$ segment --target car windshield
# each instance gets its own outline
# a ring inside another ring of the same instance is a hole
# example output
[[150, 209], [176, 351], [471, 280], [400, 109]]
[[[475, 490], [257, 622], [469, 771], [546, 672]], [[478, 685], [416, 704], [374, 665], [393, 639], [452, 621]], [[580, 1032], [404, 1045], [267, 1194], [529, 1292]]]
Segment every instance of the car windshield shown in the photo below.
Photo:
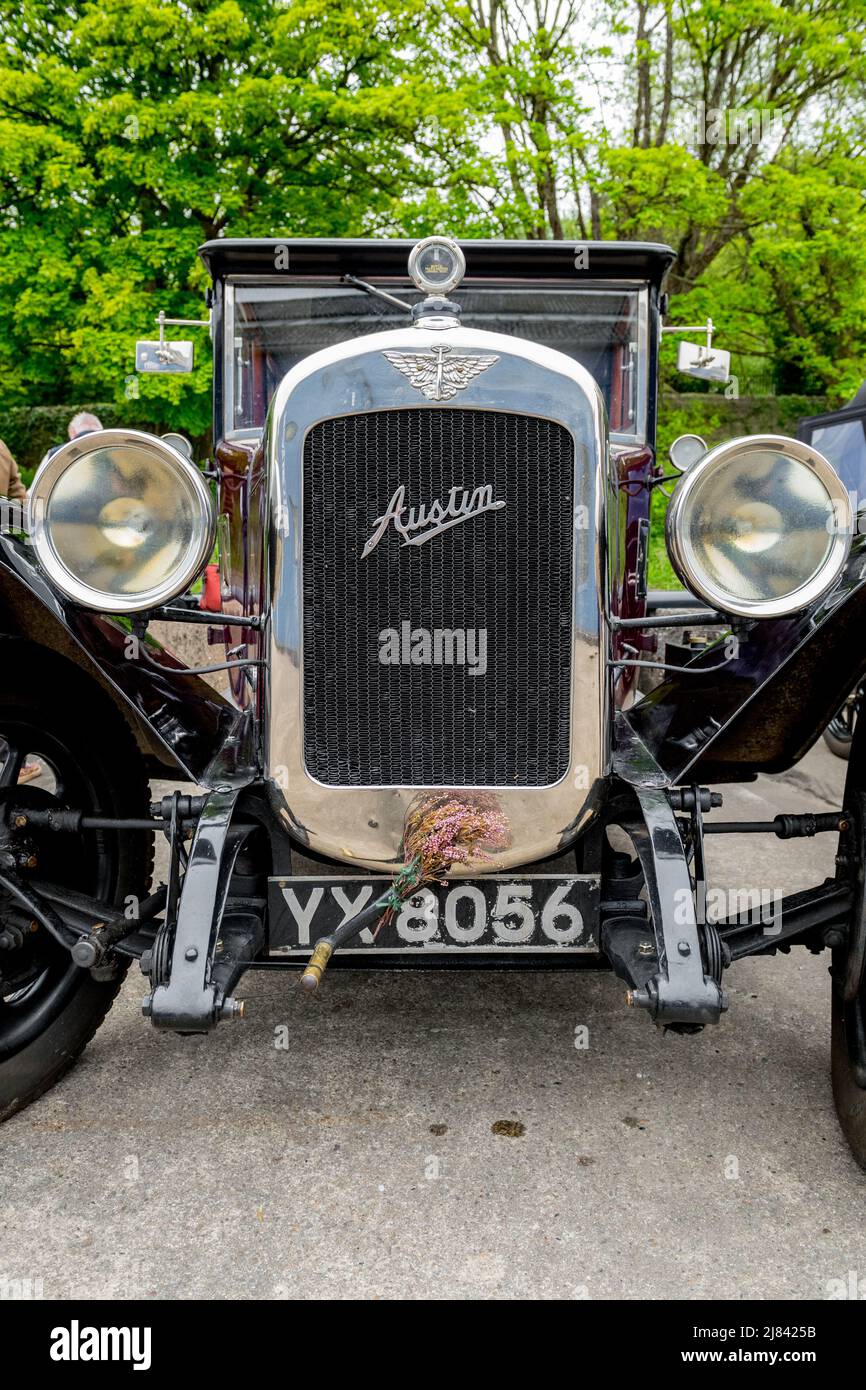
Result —
[[[461, 306], [464, 325], [516, 336], [556, 349], [580, 362], [592, 375], [605, 396], [612, 433], [632, 440], [645, 438], [647, 349], [645, 344], [646, 290], [631, 287], [543, 286], [522, 287], [465, 283], [452, 296]], [[229, 282], [226, 292], [226, 342], [230, 347], [225, 356], [225, 428], [228, 435], [262, 428], [271, 396], [288, 369], [313, 352], [356, 337], [408, 325], [408, 317], [397, 308], [356, 287], [307, 283], [302, 285]], [[417, 289], [388, 281], [387, 291], [411, 304], [421, 298]]]

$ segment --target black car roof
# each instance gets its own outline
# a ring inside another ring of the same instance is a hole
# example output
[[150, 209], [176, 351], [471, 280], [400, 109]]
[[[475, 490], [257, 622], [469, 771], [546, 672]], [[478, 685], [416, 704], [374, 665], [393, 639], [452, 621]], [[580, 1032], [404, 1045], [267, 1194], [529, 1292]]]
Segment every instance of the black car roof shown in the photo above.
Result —
[[[639, 279], [661, 287], [676, 255], [667, 245], [634, 242], [526, 241], [460, 240], [467, 262], [467, 275], [500, 279], [565, 278], [583, 280]], [[418, 243], [412, 240], [358, 239], [227, 238], [208, 241], [198, 251], [213, 281], [229, 275], [275, 275], [283, 268], [289, 275], [334, 276], [406, 276], [409, 251]], [[575, 265], [577, 251], [586, 253], [577, 258], [582, 264]], [[288, 267], [279, 263], [288, 259]]]

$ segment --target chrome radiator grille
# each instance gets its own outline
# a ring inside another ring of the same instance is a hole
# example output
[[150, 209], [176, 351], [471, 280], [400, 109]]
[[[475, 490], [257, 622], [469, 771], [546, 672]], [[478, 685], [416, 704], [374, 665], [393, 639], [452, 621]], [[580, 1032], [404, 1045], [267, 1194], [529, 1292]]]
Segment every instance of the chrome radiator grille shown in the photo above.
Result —
[[[562, 778], [569, 762], [572, 611], [574, 447], [570, 432], [554, 421], [510, 413], [468, 409], [408, 408], [344, 416], [315, 424], [306, 437], [303, 464], [303, 687], [304, 755], [309, 774], [326, 785], [546, 786]], [[467, 518], [418, 545], [406, 545], [392, 525], [365, 558], [364, 547], [401, 484], [409, 507], [447, 500], [452, 488], [470, 492], [487, 484], [503, 507]], [[417, 633], [473, 632], [476, 658], [486, 632], [486, 672], [473, 674], [471, 664], [427, 664]], [[389, 642], [394, 664], [382, 664], [383, 641]]]

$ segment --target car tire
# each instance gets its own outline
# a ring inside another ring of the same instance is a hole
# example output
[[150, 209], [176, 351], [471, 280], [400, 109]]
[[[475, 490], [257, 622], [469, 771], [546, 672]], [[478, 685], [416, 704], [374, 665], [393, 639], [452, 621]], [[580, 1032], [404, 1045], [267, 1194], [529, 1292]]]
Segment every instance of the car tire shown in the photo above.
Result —
[[824, 741], [832, 753], [843, 760], [848, 761], [850, 757], [852, 738], [850, 734], [838, 732], [833, 727], [836, 722], [834, 719], [824, 732]]
[[840, 836], [837, 864], [840, 875], [853, 882], [853, 904], [846, 937], [833, 948], [831, 972], [831, 1073], [833, 1096], [839, 1123], [856, 1161], [866, 1170], [866, 968], [866, 868], [862, 852], [866, 837], [866, 738], [858, 722], [853, 739], [843, 803], [849, 826]]
[[845, 1007], [834, 984], [832, 1009], [831, 1072], [834, 1102], [840, 1125], [854, 1157], [861, 1168], [866, 1169], [866, 1001], [863, 996], [853, 1005]]
[[[22, 806], [66, 805], [105, 816], [139, 817], [147, 815], [149, 796], [144, 761], [124, 721], [99, 688], [71, 664], [29, 643], [0, 638], [0, 761], [0, 799]], [[74, 966], [67, 950], [42, 930], [31, 949], [42, 953], [18, 968], [34, 973], [33, 981], [23, 989], [0, 984], [0, 1120], [5, 1120], [45, 1093], [69, 1070], [105, 1018], [122, 984], [127, 965], [117, 956], [110, 978], [95, 978], [92, 972]], [[152, 870], [153, 836], [145, 832], [89, 831], [76, 835], [36, 830], [35, 856], [43, 879], [89, 893], [117, 907], [133, 896], [141, 900], [147, 895]], [[18, 785], [15, 767], [23, 758], [40, 760], [44, 781], [53, 782], [53, 790]], [[0, 928], [11, 919], [11, 903], [0, 895]], [[6, 951], [0, 961], [8, 973], [14, 952]]]

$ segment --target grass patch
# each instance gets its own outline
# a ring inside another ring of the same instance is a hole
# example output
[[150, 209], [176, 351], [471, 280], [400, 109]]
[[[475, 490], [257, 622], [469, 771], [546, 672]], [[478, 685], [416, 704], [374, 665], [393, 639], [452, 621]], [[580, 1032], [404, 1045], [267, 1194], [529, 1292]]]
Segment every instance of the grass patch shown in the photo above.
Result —
[[671, 565], [665, 541], [665, 515], [669, 500], [658, 486], [652, 490], [650, 515], [651, 519], [648, 576], [648, 585], [650, 589], [679, 590], [682, 586]]

